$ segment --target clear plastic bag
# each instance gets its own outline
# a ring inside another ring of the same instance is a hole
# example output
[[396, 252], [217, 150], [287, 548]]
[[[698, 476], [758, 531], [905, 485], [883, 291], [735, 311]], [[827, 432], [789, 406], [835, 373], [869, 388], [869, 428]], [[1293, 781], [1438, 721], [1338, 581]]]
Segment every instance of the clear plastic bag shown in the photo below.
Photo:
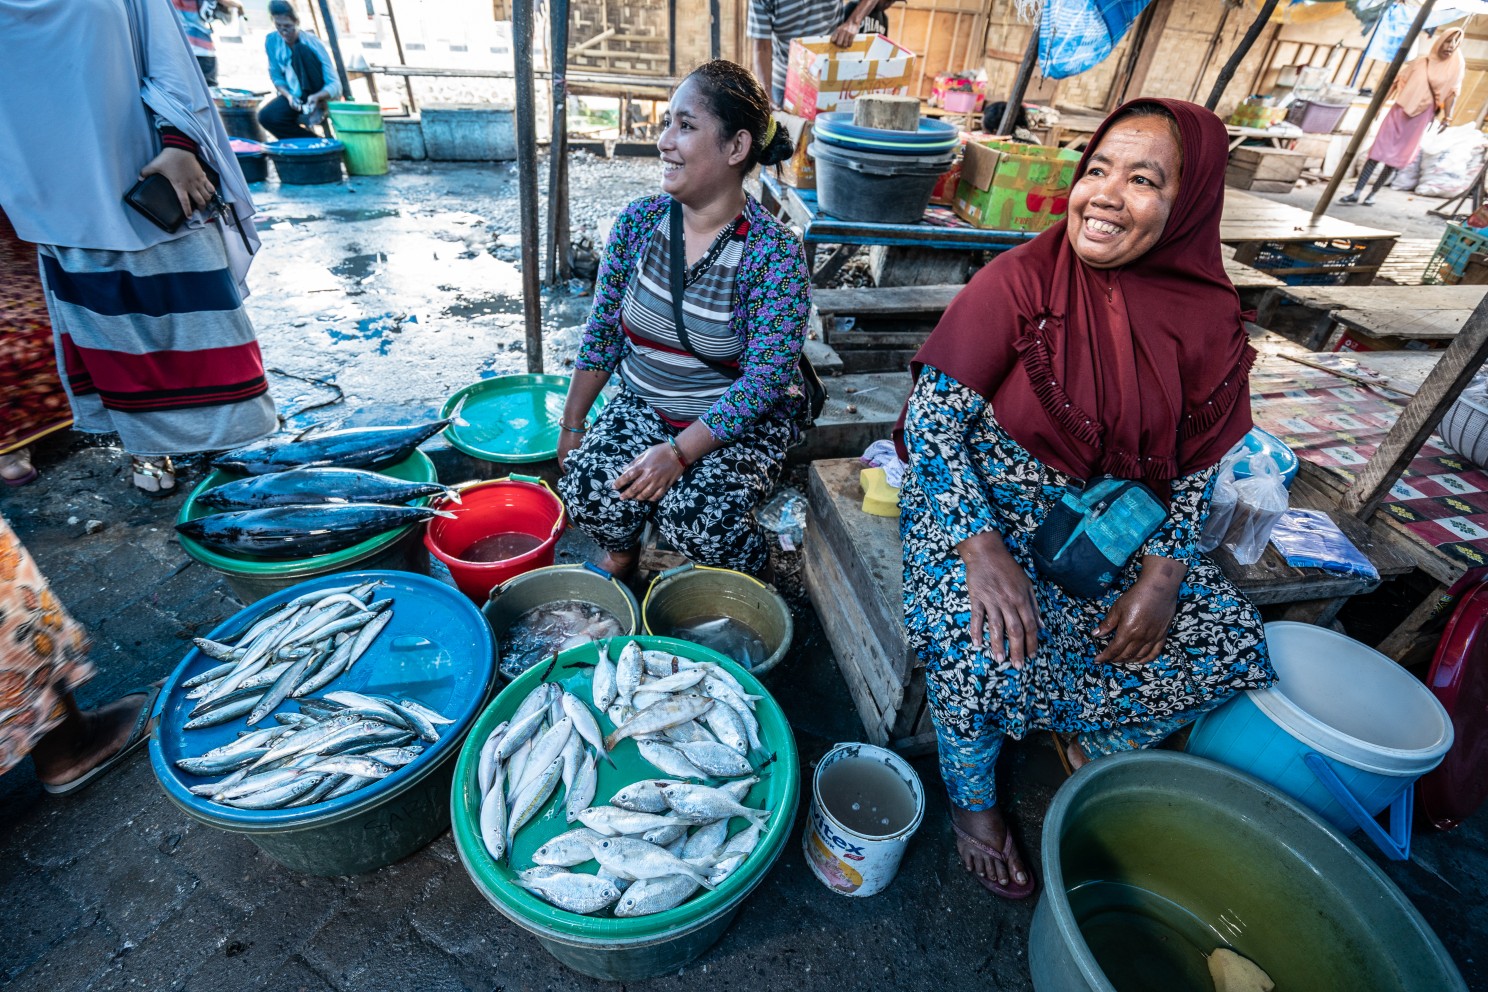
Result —
[[1280, 469], [1269, 455], [1257, 454], [1249, 459], [1250, 477], [1234, 480], [1235, 502], [1234, 512], [1223, 543], [1239, 564], [1248, 565], [1257, 562], [1264, 551], [1274, 526], [1288, 508], [1288, 495]]
[[1199, 550], [1207, 553], [1218, 547], [1224, 540], [1234, 515], [1236, 502], [1235, 481], [1235, 468], [1245, 454], [1243, 441], [1225, 456], [1220, 465], [1216, 478], [1215, 488], [1211, 498], [1210, 513], [1198, 542]]
[[1325, 513], [1318, 511], [1294, 509], [1287, 511], [1273, 530], [1272, 539], [1288, 564], [1297, 567], [1308, 567], [1378, 579], [1379, 575], [1374, 566]]
[[782, 489], [756, 511], [756, 520], [762, 527], [779, 536], [781, 547], [787, 550], [793, 550], [802, 546], [807, 515], [807, 502], [805, 496], [791, 486]]

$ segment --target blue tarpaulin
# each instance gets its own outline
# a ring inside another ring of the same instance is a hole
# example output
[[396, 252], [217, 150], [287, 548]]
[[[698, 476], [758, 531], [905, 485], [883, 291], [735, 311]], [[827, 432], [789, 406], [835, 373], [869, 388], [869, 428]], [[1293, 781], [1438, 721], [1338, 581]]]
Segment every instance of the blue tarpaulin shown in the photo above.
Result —
[[1039, 61], [1042, 74], [1048, 79], [1061, 79], [1081, 73], [1097, 65], [1108, 56], [1151, 0], [1045, 0], [1040, 33]]

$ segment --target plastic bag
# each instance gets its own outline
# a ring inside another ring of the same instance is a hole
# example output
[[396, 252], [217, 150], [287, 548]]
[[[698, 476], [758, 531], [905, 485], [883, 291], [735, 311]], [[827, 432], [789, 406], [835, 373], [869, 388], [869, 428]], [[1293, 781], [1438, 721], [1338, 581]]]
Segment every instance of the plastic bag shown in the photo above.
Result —
[[[1423, 140], [1421, 177], [1415, 189], [1416, 194], [1427, 196], [1455, 196], [1467, 191], [1483, 162], [1485, 149], [1488, 145], [1488, 139], [1472, 125], [1463, 125], [1440, 132], [1440, 143], [1429, 147]], [[1433, 155], [1434, 148], [1440, 148], [1439, 153]]]
[[807, 505], [806, 498], [796, 489], [786, 486], [756, 511], [756, 520], [764, 528], [777, 535], [782, 548], [789, 551], [800, 547], [804, 539]]
[[1398, 170], [1389, 183], [1391, 189], [1399, 191], [1409, 192], [1415, 189], [1421, 179], [1422, 152], [1418, 151], [1410, 164]]
[[1233, 481], [1235, 496], [1234, 512], [1223, 542], [1239, 564], [1249, 565], [1259, 560], [1271, 535], [1272, 528], [1288, 507], [1288, 495], [1281, 472], [1272, 458], [1264, 454], [1256, 454], [1249, 459], [1250, 477]]
[[1243, 440], [1225, 456], [1220, 465], [1211, 499], [1210, 512], [1198, 542], [1199, 551], [1210, 552], [1222, 544], [1234, 515], [1236, 502], [1235, 481], [1235, 467], [1245, 455]]
[[1271, 539], [1288, 564], [1294, 567], [1311, 567], [1344, 574], [1358, 575], [1373, 579], [1379, 579], [1378, 572], [1369, 560], [1324, 512], [1311, 510], [1291, 509], [1285, 512], [1272, 530]]

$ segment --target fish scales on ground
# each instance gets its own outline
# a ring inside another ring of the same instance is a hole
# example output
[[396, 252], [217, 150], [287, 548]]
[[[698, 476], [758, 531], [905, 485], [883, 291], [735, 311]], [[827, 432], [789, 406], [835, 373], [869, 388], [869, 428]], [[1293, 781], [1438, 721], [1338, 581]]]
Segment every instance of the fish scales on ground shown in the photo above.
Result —
[[199, 517], [176, 525], [177, 531], [215, 552], [275, 560], [298, 559], [341, 551], [382, 534], [439, 516], [452, 517], [450, 512], [429, 507], [395, 506], [367, 503], [279, 506], [260, 509], [230, 511]]
[[[520, 701], [510, 719], [493, 730], [481, 745], [475, 771], [481, 835], [488, 854], [498, 863], [510, 858], [519, 833], [539, 818], [547, 822], [549, 805], [582, 825], [548, 839], [531, 854], [534, 867], [518, 875], [518, 884], [550, 904], [568, 910], [599, 904], [594, 913], [610, 908], [617, 917], [646, 915], [677, 907], [702, 889], [721, 883], [751, 855], [771, 812], [746, 805], [749, 790], [761, 780], [752, 771], [747, 725], [735, 706], [752, 715], [753, 697], [720, 667], [643, 649], [631, 640], [612, 658], [611, 644], [600, 643], [587, 692], [578, 695], [553, 682], [540, 682]], [[608, 805], [592, 806], [601, 757], [609, 757], [605, 747], [633, 737], [640, 756], [672, 777], [635, 781], [616, 789]], [[711, 774], [687, 758], [683, 746], [694, 746], [699, 761], [715, 770]], [[596, 710], [610, 720], [612, 734], [604, 739]], [[706, 690], [710, 682], [728, 703], [710, 697]], [[732, 824], [742, 818], [747, 826], [731, 837]], [[618, 904], [605, 886], [627, 894]], [[728, 776], [734, 781], [705, 784]]]
[[415, 500], [438, 496], [456, 503], [460, 502], [459, 491], [437, 483], [412, 482], [360, 469], [325, 467], [303, 467], [285, 471], [232, 481], [205, 491], [196, 497], [196, 502], [217, 511], [259, 509], [278, 506], [353, 503], [405, 505]]
[[452, 418], [408, 427], [369, 427], [334, 430], [308, 436], [276, 435], [224, 453], [212, 460], [213, 467], [248, 475], [260, 475], [307, 467], [332, 467], [366, 469], [377, 469], [403, 461], [422, 443], [456, 421]]

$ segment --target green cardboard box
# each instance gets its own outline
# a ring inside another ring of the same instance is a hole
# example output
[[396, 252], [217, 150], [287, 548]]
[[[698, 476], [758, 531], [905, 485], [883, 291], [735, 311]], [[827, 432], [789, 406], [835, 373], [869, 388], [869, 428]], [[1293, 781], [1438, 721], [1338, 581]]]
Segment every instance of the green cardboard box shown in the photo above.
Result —
[[965, 147], [960, 179], [956, 191], [953, 209], [958, 216], [981, 229], [1039, 232], [1047, 229], [1067, 213], [1069, 195], [1080, 153], [1072, 150], [1002, 141], [991, 141], [983, 144], [971, 143]]

